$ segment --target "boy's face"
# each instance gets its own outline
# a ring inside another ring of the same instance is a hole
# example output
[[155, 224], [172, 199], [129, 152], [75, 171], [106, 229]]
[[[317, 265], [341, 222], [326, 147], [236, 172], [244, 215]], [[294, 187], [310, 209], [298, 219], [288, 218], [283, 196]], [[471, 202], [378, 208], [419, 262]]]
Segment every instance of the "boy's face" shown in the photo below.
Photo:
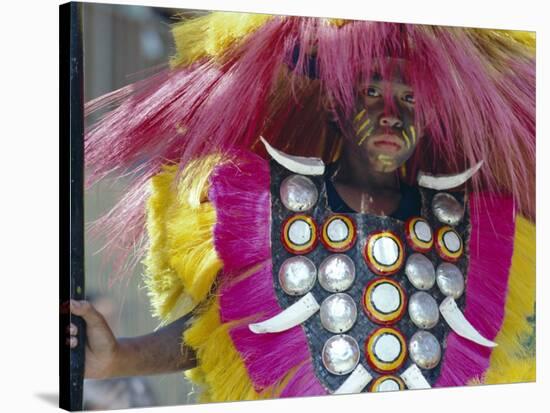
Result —
[[347, 142], [350, 146], [355, 143], [361, 157], [369, 163], [370, 169], [379, 172], [390, 172], [395, 170], [406, 162], [412, 154], [421, 135], [421, 131], [415, 130], [415, 103], [414, 96], [411, 86], [404, 81], [398, 66], [391, 80], [383, 80], [376, 75], [368, 82], [363, 84], [360, 89], [356, 112], [353, 121], [354, 142]]

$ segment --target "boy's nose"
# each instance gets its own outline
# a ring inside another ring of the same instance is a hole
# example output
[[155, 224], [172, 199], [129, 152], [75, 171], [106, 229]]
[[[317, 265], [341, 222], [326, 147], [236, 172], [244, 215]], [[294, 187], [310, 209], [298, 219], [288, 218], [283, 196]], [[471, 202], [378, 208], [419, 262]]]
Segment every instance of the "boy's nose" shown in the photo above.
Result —
[[398, 118], [394, 116], [382, 116], [379, 121], [380, 125], [381, 126], [392, 127], [401, 127], [402, 125], [402, 121]]

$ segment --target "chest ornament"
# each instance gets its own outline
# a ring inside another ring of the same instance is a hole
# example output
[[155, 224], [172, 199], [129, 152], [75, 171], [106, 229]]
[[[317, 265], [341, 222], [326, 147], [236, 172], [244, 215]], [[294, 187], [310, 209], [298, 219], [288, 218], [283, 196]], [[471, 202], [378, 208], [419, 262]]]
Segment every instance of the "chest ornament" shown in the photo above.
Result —
[[462, 337], [487, 347], [496, 345], [480, 334], [463, 315], [468, 257], [469, 219], [466, 194], [443, 192], [463, 183], [473, 175], [479, 166], [455, 176], [435, 177], [425, 174], [418, 175], [422, 202], [422, 216], [412, 217], [404, 222], [391, 218], [357, 213], [333, 213], [328, 206], [323, 171], [317, 159], [300, 164], [302, 158], [290, 156], [269, 147], [268, 152], [277, 160], [271, 164], [271, 189], [272, 211], [271, 229], [273, 273], [273, 283], [282, 312], [266, 320], [249, 325], [250, 330], [258, 334], [274, 334], [301, 325], [307, 337], [316, 376], [329, 391], [336, 394], [369, 391], [382, 391], [431, 387], [437, 379], [448, 333], [453, 331]]

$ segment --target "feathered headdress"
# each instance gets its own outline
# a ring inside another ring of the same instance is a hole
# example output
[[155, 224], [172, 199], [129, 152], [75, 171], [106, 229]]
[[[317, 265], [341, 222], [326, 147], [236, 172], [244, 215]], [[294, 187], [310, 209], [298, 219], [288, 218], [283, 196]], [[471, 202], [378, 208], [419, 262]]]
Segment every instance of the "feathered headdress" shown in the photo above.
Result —
[[484, 159], [484, 166], [473, 182], [474, 188], [492, 189], [511, 194], [520, 213], [535, 219], [535, 33], [465, 28], [238, 13], [212, 13], [175, 25], [173, 29], [176, 51], [169, 68], [145, 80], [126, 87], [90, 103], [87, 111], [114, 104], [119, 106], [87, 131], [85, 144], [88, 187], [109, 174], [130, 174], [132, 181], [126, 194], [111, 212], [96, 223], [118, 248], [132, 250], [143, 236], [144, 210], [148, 181], [165, 163], [178, 163], [181, 169], [192, 160], [213, 153], [223, 153], [237, 147], [263, 153], [258, 141], [260, 134], [276, 147], [292, 154], [323, 157], [326, 162], [338, 155], [339, 140], [333, 124], [343, 127], [355, 108], [358, 81], [369, 79], [373, 72], [389, 73], [390, 56], [407, 61], [405, 74], [415, 93], [417, 122], [423, 125], [425, 135], [406, 167], [413, 180], [418, 169], [436, 173], [449, 173], [463, 170]]

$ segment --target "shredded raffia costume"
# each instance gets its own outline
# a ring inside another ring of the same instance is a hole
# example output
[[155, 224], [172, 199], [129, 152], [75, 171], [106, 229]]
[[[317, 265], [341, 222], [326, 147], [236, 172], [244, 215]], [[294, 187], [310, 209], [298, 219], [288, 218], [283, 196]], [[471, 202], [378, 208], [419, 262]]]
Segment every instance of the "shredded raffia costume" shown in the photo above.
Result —
[[[193, 311], [189, 327], [183, 334], [184, 343], [195, 350], [198, 366], [185, 374], [202, 387], [202, 401], [221, 401], [534, 380], [535, 240], [535, 87], [534, 38], [532, 33], [235, 13], [214, 13], [177, 24], [173, 30], [177, 52], [169, 69], [89, 103], [89, 111], [108, 105], [118, 105], [86, 133], [86, 157], [90, 185], [111, 173], [130, 173], [134, 177], [125, 197], [94, 228], [109, 237], [122, 269], [126, 250], [142, 261], [154, 315], [165, 325]], [[419, 211], [411, 215], [383, 217], [335, 209], [326, 177], [331, 165], [339, 157], [342, 140], [354, 115], [357, 82], [375, 73], [390, 73], [388, 56], [406, 61], [406, 76], [415, 93], [417, 122], [425, 126], [416, 151], [401, 172], [401, 182], [419, 193]], [[414, 308], [425, 311], [438, 304], [430, 319], [419, 317]], [[334, 269], [347, 265], [348, 274], [339, 278]]]

